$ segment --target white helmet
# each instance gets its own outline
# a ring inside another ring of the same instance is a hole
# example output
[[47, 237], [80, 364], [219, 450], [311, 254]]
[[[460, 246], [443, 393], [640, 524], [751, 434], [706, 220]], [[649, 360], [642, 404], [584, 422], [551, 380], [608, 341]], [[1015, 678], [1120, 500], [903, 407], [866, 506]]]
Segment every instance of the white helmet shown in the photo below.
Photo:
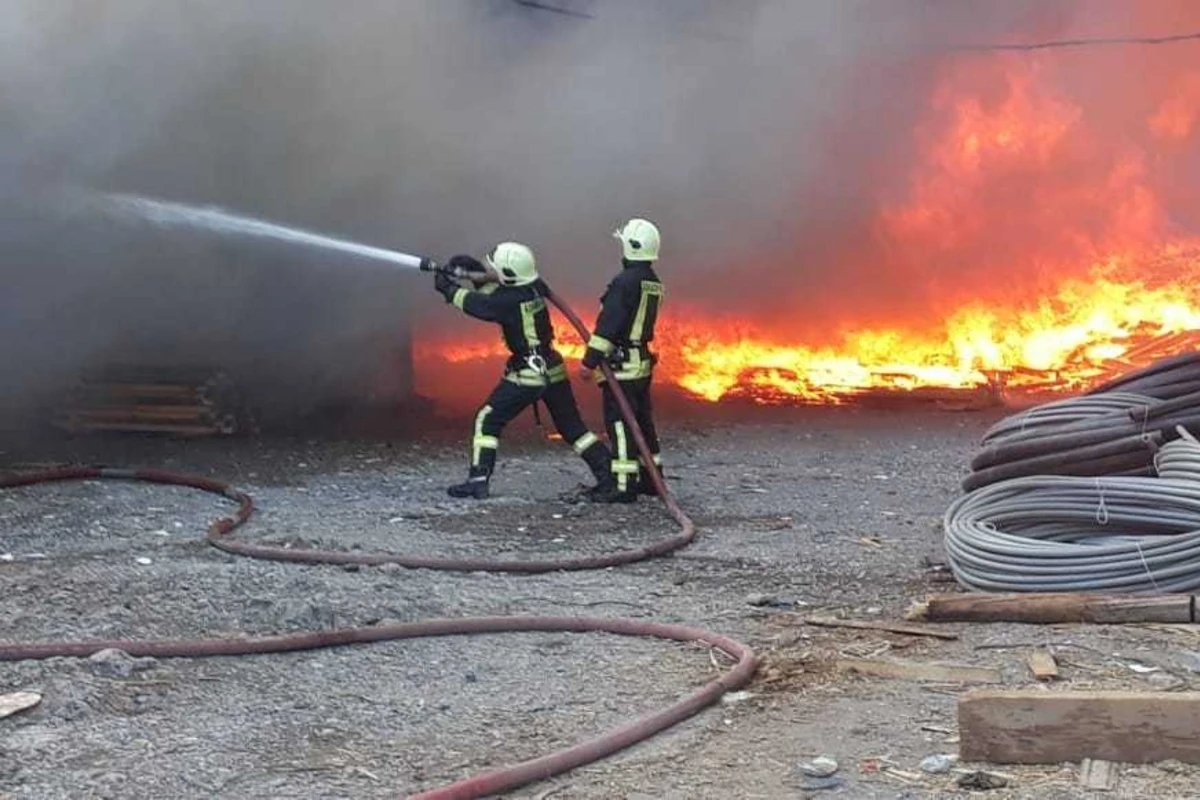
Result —
[[614, 231], [613, 236], [622, 241], [624, 258], [630, 261], [654, 261], [658, 259], [660, 246], [660, 235], [657, 227], [651, 222], [644, 219], [636, 218], [628, 221], [621, 229]]
[[525, 245], [514, 242], [503, 242], [495, 247], [493, 253], [485, 257], [487, 264], [495, 270], [501, 284], [507, 286], [522, 286], [532, 283], [538, 279], [535, 257], [531, 249]]

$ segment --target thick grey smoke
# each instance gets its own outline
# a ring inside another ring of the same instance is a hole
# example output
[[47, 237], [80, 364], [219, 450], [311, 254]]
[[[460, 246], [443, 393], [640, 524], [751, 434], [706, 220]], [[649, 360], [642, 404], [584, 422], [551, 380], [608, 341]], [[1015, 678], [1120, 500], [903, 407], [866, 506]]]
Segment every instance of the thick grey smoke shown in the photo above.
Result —
[[535, 9], [510, 0], [190, 0], [10, 0], [0, 6], [0, 275], [0, 363], [3, 400], [25, 403], [49, 399], [85, 365], [111, 360], [209, 361], [229, 366], [251, 384], [261, 402], [298, 413], [320, 402], [400, 390], [388, 382], [407, 326], [463, 324], [443, 311], [424, 278], [354, 264], [326, 254], [148, 229], [116, 229], [107, 221], [47, 214], [39, 198], [46, 187], [79, 186], [218, 206], [408, 252], [482, 252], [499, 239], [518, 238], [534, 246], [551, 281], [570, 296], [591, 301], [617, 263], [611, 229], [633, 214], [660, 222], [673, 295], [721, 306], [730, 302], [729, 281], [749, 282], [748, 304], [821, 282], [830, 241], [815, 241], [812, 261], [802, 258], [805, 232], [851, 235], [873, 185], [904, 164], [909, 131], [926, 101], [941, 49], [947, 44], [1061, 32], [1078, 3], [911, 0], [547, 0], [580, 16]]

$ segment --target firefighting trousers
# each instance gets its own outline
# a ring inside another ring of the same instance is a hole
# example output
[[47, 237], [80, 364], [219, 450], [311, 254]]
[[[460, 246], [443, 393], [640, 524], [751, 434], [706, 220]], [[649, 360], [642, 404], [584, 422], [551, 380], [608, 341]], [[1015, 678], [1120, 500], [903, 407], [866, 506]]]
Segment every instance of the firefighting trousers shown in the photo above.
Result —
[[[636, 490], [641, 477], [636, 445], [622, 417], [619, 406], [611, 389], [605, 382], [602, 386], [604, 419], [612, 450], [612, 471], [619, 490], [623, 492]], [[618, 380], [619, 384], [627, 398], [645, 438], [655, 464], [661, 467], [660, 445], [653, 414], [651, 394], [652, 375], [632, 380]]]
[[471, 473], [479, 475], [491, 475], [495, 466], [500, 436], [506, 426], [522, 412], [538, 401], [543, 402], [548, 410], [556, 430], [578, 455], [582, 457], [598, 480], [605, 481], [610, 480], [610, 453], [604, 443], [588, 429], [582, 418], [570, 382], [563, 380], [543, 386], [527, 386], [506, 379], [500, 381], [476, 415], [472, 443]]

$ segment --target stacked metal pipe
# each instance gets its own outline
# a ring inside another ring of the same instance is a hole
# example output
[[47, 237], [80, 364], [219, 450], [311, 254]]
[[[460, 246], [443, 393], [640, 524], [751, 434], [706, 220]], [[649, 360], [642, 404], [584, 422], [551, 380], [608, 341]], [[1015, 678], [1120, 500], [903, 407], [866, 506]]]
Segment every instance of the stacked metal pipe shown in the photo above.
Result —
[[190, 437], [236, 434], [245, 427], [245, 415], [234, 385], [227, 375], [215, 370], [153, 367], [123, 367], [107, 369], [84, 377], [73, 393], [69, 405], [57, 412], [55, 425], [70, 432], [122, 432], [153, 433]]
[[[1153, 458], [1161, 446], [1177, 437], [1177, 426], [1200, 431], [1200, 390], [1166, 399], [1122, 390], [1079, 397], [1043, 405], [1002, 420], [985, 433], [982, 450], [971, 460], [971, 473], [961, 483], [967, 492], [1007, 479], [1038, 475], [1096, 476], [1101, 475], [1139, 476], [1154, 475]], [[1180, 386], [1178, 381], [1160, 386]]]
[[962, 483], [967, 493], [952, 504], [943, 520], [946, 550], [955, 578], [968, 589], [990, 591], [1073, 591], [1158, 592], [1200, 589], [1200, 445], [1191, 433], [1200, 431], [1200, 355], [1192, 353], [1163, 360], [1101, 386], [1088, 395], [1043, 405], [999, 421], [984, 434], [983, 448], [971, 462], [972, 472]]
[[1097, 395], [1115, 392], [1134, 393], [1162, 400], [1168, 400], [1200, 393], [1200, 352], [1190, 352], [1181, 355], [1156, 361], [1148, 367], [1126, 374], [1095, 387], [1089, 394]]

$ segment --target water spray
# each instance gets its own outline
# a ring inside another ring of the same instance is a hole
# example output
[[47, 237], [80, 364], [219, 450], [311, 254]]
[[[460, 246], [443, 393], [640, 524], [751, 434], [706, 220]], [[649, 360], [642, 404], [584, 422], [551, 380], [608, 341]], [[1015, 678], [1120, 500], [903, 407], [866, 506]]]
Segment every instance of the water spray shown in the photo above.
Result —
[[207, 230], [218, 234], [247, 236], [335, 251], [364, 259], [427, 272], [441, 272], [455, 278], [468, 278], [468, 273], [460, 268], [440, 265], [431, 258], [373, 246], [233, 213], [214, 206], [196, 206], [170, 201], [125, 194], [100, 194], [84, 193], [71, 196], [74, 205], [124, 220], [138, 220], [162, 227], [184, 227]]

